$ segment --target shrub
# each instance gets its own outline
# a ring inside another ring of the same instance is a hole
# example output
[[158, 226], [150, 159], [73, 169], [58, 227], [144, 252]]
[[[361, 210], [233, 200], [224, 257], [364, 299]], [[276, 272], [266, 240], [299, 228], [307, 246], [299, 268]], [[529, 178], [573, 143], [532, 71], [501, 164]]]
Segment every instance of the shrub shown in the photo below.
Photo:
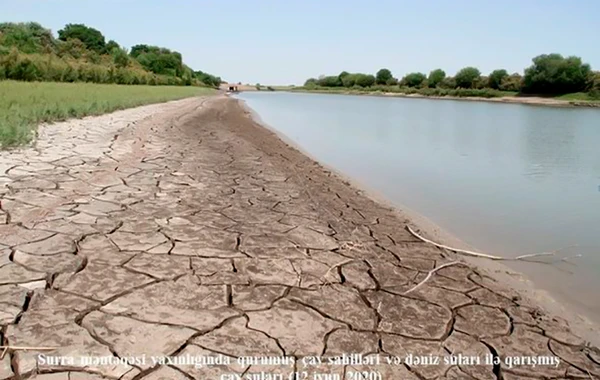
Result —
[[386, 84], [389, 80], [394, 79], [390, 70], [386, 68], [381, 68], [376, 74], [375, 78], [375, 82], [378, 84]]
[[473, 67], [465, 67], [456, 74], [454, 78], [456, 82], [456, 86], [462, 88], [472, 88], [477, 83], [476, 80], [480, 77], [481, 73], [477, 68]]
[[560, 94], [580, 92], [585, 90], [588, 85], [592, 73], [590, 65], [582, 63], [581, 58], [573, 56], [565, 58], [559, 54], [545, 54], [533, 58], [533, 65], [525, 70], [525, 75], [523, 79], [523, 91], [528, 93], [551, 94]]
[[28, 54], [35, 53], [41, 53], [47, 50], [52, 51], [55, 44], [55, 40], [50, 30], [43, 28], [40, 24], [33, 22], [27, 23], [0, 23], [0, 44], [10, 48], [11, 47], [15, 47], [20, 51]]
[[339, 77], [340, 76], [321, 76], [317, 81], [317, 85], [325, 87], [338, 87], [342, 86], [342, 82]]
[[417, 87], [421, 85], [426, 79], [427, 78], [425, 74], [421, 73], [411, 73], [407, 75], [401, 80], [401, 84], [405, 86], [412, 87]]
[[99, 30], [87, 26], [83, 24], [67, 24], [63, 29], [58, 31], [59, 40], [66, 41], [73, 39], [77, 39], [81, 41], [87, 49], [100, 53], [106, 53], [105, 49], [106, 45], [105, 38]]
[[523, 83], [523, 79], [521, 75], [517, 73], [514, 73], [510, 75], [503, 78], [499, 87], [500, 90], [505, 91], [514, 91], [516, 92], [521, 91]]
[[428, 86], [431, 87], [437, 87], [446, 77], [446, 73], [441, 69], [436, 69], [432, 71], [431, 71], [428, 78]]
[[361, 87], [367, 87], [372, 86], [375, 82], [375, 78], [373, 75], [361, 74], [355, 74], [355, 84]]
[[495, 70], [491, 73], [490, 74], [488, 80], [488, 87], [489, 87], [493, 89], [500, 89], [502, 82], [508, 75], [507, 71], [503, 69], [498, 69], [500, 70]]
[[343, 86], [348, 88], [352, 87], [356, 85], [356, 74], [347, 74], [349, 75], [345, 75], [342, 79], [342, 82]]
[[113, 62], [116, 66], [121, 68], [126, 67], [129, 65], [129, 57], [126, 51], [118, 47], [114, 47], [111, 52], [113, 61]]

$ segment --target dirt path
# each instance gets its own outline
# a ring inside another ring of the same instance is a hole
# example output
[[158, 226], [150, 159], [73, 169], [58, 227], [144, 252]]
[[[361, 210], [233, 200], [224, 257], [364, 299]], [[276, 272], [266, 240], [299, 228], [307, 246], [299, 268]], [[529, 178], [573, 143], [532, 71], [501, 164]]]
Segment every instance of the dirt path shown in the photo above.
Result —
[[[0, 299], [1, 345], [10, 346], [0, 363], [0, 379], [74, 380], [79, 379], [292, 379], [295, 371], [300, 379], [375, 379], [367, 371], [378, 371], [382, 379], [588, 379], [600, 376], [600, 352], [569, 332], [564, 321], [547, 318], [537, 308], [469, 265], [454, 265], [436, 272], [423, 286], [408, 295], [403, 294], [425, 278], [430, 270], [457, 258], [418, 241], [403, 229], [407, 221], [366, 197], [252, 121], [235, 100], [219, 96], [150, 106], [43, 128], [36, 149], [0, 153]], [[348, 365], [331, 365], [323, 358], [358, 353]], [[460, 355], [481, 359], [480, 365], [444, 363]], [[441, 361], [425, 365], [405, 360], [411, 354]], [[515, 357], [542, 360], [548, 365], [520, 364]], [[201, 365], [211, 358], [221, 359], [222, 365]], [[26, 350], [22, 347], [48, 347], [54, 350]], [[386, 364], [398, 356], [404, 364]], [[501, 363], [485, 365], [486, 356]]]

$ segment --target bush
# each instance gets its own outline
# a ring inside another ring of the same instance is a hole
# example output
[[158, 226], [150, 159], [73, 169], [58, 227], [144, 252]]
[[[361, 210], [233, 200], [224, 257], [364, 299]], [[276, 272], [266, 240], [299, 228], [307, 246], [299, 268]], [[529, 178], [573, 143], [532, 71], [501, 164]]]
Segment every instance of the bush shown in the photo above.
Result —
[[361, 87], [369, 87], [375, 84], [375, 78], [373, 75], [361, 74], [355, 74], [355, 84]]
[[356, 74], [349, 74], [342, 77], [342, 82], [343, 86], [348, 88], [352, 87], [356, 85]]
[[503, 78], [499, 87], [500, 90], [505, 91], [510, 91], [517, 92], [521, 91], [523, 83], [523, 79], [521, 75], [517, 73], [514, 73], [510, 75]]
[[452, 77], [445, 77], [438, 85], [439, 87], [445, 89], [454, 89], [457, 87], [456, 80]]
[[487, 86], [493, 89], [500, 89], [502, 82], [508, 75], [507, 71], [503, 69], [499, 69], [501, 70], [494, 70], [489, 76]]
[[432, 71], [431, 71], [428, 78], [428, 86], [431, 87], [437, 87], [446, 77], [446, 73], [441, 69], [437, 69]]
[[57, 54], [61, 57], [71, 57], [77, 59], [82, 58], [85, 54], [86, 48], [83, 42], [78, 39], [67, 39], [69, 40], [58, 42], [57, 45]]
[[387, 84], [387, 82], [393, 79], [393, 78], [392, 74], [390, 70], [386, 68], [381, 68], [376, 74], [375, 78], [375, 82], [378, 84]]
[[63, 29], [58, 31], [59, 39], [63, 41], [67, 41], [71, 39], [77, 39], [81, 41], [88, 50], [91, 50], [101, 54], [106, 52], [106, 45], [105, 38], [99, 30], [87, 26], [83, 24], [67, 24]]
[[129, 65], [129, 57], [126, 51], [118, 47], [114, 47], [111, 52], [113, 61], [113, 62], [116, 66], [121, 68], [126, 67]]
[[15, 47], [20, 51], [28, 54], [35, 53], [41, 53], [47, 50], [50, 51], [54, 50], [55, 41], [50, 30], [43, 28], [40, 24], [33, 22], [27, 23], [0, 23], [0, 44], [8, 48]]
[[481, 74], [477, 68], [471, 67], [465, 67], [456, 74], [454, 78], [456, 82], [456, 86], [462, 88], [473, 88]]
[[541, 55], [533, 58], [533, 65], [525, 70], [525, 75], [523, 79], [523, 92], [542, 94], [564, 94], [585, 91], [588, 85], [592, 72], [589, 64], [583, 64], [581, 58], [572, 56], [565, 58], [559, 54], [550, 54], [548, 55]]
[[401, 80], [401, 84], [405, 86], [412, 87], [417, 87], [421, 85], [426, 79], [427, 78], [425, 74], [421, 73], [411, 73], [407, 75]]
[[340, 87], [342, 86], [342, 82], [339, 77], [340, 76], [321, 76], [317, 81], [317, 85], [324, 87]]

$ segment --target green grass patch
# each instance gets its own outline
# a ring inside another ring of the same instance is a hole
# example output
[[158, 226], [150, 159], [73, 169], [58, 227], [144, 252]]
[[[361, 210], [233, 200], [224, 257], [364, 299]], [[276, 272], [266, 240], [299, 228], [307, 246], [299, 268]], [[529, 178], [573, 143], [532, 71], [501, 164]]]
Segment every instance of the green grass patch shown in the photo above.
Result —
[[596, 95], [591, 93], [587, 93], [579, 92], [580, 93], [575, 93], [567, 94], [556, 97], [556, 99], [568, 101], [596, 101], [596, 102], [600, 101], [600, 94]]
[[6, 81], [0, 81], [0, 146], [5, 147], [16, 146], [29, 142], [33, 136], [33, 132], [39, 123], [64, 120], [70, 118], [78, 118], [90, 115], [98, 115], [122, 109], [134, 107], [146, 104], [156, 103], [196, 96], [214, 94], [214, 90], [202, 87], [155, 86], [133, 85], [119, 85], [84, 83], [28, 82]]

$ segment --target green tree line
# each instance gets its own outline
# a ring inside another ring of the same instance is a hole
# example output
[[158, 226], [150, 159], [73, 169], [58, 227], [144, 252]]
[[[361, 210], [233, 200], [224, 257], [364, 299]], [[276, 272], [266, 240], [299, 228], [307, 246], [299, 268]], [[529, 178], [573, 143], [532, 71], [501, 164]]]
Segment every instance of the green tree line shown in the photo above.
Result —
[[82, 82], [127, 84], [166, 85], [188, 85], [218, 87], [221, 83], [221, 78], [201, 71], [195, 71], [184, 63], [181, 53], [163, 47], [141, 44], [135, 45], [128, 50], [113, 40], [106, 41], [105, 36], [98, 30], [82, 24], [68, 24], [58, 32], [57, 39], [50, 30], [35, 22], [26, 23], [0, 23], [0, 80], [6, 79], [33, 81]]
[[543, 54], [532, 59], [532, 65], [524, 70], [523, 74], [515, 73], [511, 74], [504, 69], [495, 70], [485, 76], [475, 67], [466, 67], [460, 70], [453, 76], [448, 76], [444, 70], [440, 69], [433, 70], [428, 74], [420, 72], [408, 73], [399, 80], [394, 77], [389, 69], [383, 68], [373, 75], [362, 73], [350, 73], [343, 71], [339, 75], [310, 78], [304, 84], [304, 88], [353, 88], [362, 89], [375, 88], [379, 89], [386, 88], [402, 89], [406, 92], [411, 93], [419, 92], [428, 95], [441, 95], [492, 96], [506, 92], [513, 92], [525, 94], [550, 95], [559, 95], [571, 93], [588, 92], [590, 96], [600, 98], [600, 72], [592, 71], [590, 65], [582, 62], [581, 57], [564, 57], [559, 54]]

